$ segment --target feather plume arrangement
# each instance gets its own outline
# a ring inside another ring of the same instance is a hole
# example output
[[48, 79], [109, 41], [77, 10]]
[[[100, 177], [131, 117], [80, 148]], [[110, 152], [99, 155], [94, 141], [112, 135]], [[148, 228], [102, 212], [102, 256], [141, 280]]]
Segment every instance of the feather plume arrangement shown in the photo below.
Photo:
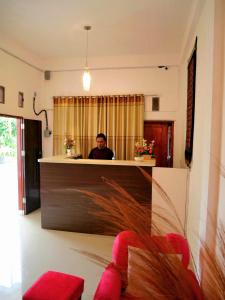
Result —
[[201, 242], [202, 245], [200, 259], [201, 257], [201, 263], [204, 267], [203, 272], [204, 270], [204, 283], [202, 289], [203, 289], [204, 299], [209, 300], [225, 300], [225, 229], [224, 224], [220, 223], [217, 230], [217, 248], [215, 253], [210, 249], [204, 241]]
[[[103, 178], [104, 183], [113, 188], [114, 193], [106, 197], [84, 190], [78, 190], [90, 198], [101, 210], [89, 212], [104, 220], [108, 223], [106, 234], [114, 235], [119, 231], [123, 231], [128, 230], [133, 232], [139, 237], [144, 250], [136, 253], [136, 259], [133, 263], [135, 270], [132, 275], [134, 284], [133, 291], [124, 292], [120, 299], [157, 300], [196, 300], [200, 299], [211, 300], [225, 300], [225, 230], [221, 224], [218, 234], [218, 255], [215, 256], [203, 242], [201, 247], [202, 259], [207, 266], [206, 270], [207, 274], [206, 279], [206, 284], [199, 295], [200, 286], [190, 278], [190, 271], [183, 267], [179, 258], [175, 256], [172, 260], [168, 255], [162, 255], [159, 244], [154, 242], [150, 237], [151, 235], [162, 236], [162, 233], [156, 222], [151, 219], [154, 214], [154, 220], [157, 219], [166, 227], [170, 228], [184, 236], [184, 229], [182, 223], [170, 198], [160, 185], [148, 174], [144, 170], [140, 168], [141, 171], [146, 178], [158, 191], [167, 205], [172, 217], [168, 219], [165, 215], [155, 211], [151, 207], [141, 205], [125, 190], [114, 181]], [[101, 265], [105, 266], [111, 262], [95, 254], [84, 251], [76, 250], [82, 253]], [[120, 270], [122, 278], [124, 275]], [[134, 291], [138, 291], [137, 296]]]

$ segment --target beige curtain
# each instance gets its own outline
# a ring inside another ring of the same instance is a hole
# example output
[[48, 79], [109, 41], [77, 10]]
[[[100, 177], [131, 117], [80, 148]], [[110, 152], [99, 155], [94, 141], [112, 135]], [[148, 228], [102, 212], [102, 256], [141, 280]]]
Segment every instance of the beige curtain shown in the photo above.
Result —
[[95, 143], [96, 134], [98, 127], [97, 128], [98, 121], [97, 116], [98, 118], [97, 108], [98, 110], [97, 98], [89, 97], [54, 97], [54, 111], [53, 128], [54, 132], [53, 137], [53, 154], [57, 155], [65, 153], [64, 140], [67, 136], [72, 138], [76, 141], [75, 150], [76, 153], [81, 153], [83, 157], [87, 157], [90, 150]]
[[109, 96], [87, 97], [54, 97], [54, 128], [53, 143], [54, 155], [65, 153], [63, 144], [65, 136], [70, 136], [76, 140], [76, 152], [82, 154], [85, 159], [88, 155], [89, 151], [96, 145], [95, 139], [97, 134], [101, 132], [107, 135], [107, 146], [112, 149], [117, 159], [133, 159], [134, 155], [134, 146], [135, 142], [143, 138], [144, 116], [144, 95], [127, 95], [123, 96]]
[[125, 96], [107, 96], [107, 128], [106, 132], [108, 140], [108, 145], [113, 151], [117, 159], [127, 160], [132, 160], [134, 157], [134, 148], [135, 142], [143, 138], [144, 116], [144, 95], [129, 95]]

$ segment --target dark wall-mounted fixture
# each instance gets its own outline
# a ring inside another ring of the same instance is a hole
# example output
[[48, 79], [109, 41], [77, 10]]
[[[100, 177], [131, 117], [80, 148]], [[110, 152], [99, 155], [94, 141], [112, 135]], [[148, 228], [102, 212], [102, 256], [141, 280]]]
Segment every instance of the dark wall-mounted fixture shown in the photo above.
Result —
[[22, 92], [18, 92], [18, 107], [22, 107], [21, 108], [24, 106], [24, 94]]
[[4, 104], [5, 102], [5, 88], [2, 86], [0, 86], [0, 103]]
[[160, 98], [156, 96], [157, 97], [152, 97], [152, 111], [159, 111], [160, 109]]
[[162, 69], [162, 68], [166, 70], [168, 70], [168, 66], [163, 65], [159, 65], [158, 68]]
[[46, 80], [50, 80], [51, 78], [51, 72], [49, 70], [45, 70], [47, 71], [44, 71], [44, 79]]
[[48, 125], [48, 120], [47, 111], [45, 110], [41, 110], [38, 114], [35, 109], [36, 91], [34, 94], [33, 101], [33, 110], [35, 114], [36, 115], [38, 116], [39, 115], [43, 112], [45, 113], [46, 125], [46, 127], [44, 131], [44, 136], [47, 137], [51, 137], [49, 136], [53, 133], [51, 132], [53, 131], [49, 130]]

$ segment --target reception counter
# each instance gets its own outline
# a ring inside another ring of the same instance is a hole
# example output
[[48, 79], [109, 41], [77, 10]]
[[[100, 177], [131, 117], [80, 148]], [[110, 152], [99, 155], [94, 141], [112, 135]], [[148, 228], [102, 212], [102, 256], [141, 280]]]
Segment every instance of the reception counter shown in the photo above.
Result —
[[93, 214], [92, 211], [98, 211], [102, 209], [96, 205], [84, 194], [77, 190], [83, 190], [95, 193], [107, 197], [116, 192], [103, 181], [103, 177], [114, 180], [128, 192], [142, 205], [146, 205], [151, 206], [151, 200], [152, 190], [151, 185], [143, 175], [138, 167], [142, 167], [148, 174], [152, 175], [152, 168], [155, 164], [155, 160], [143, 161], [144, 162], [113, 160], [102, 160], [74, 159], [62, 156], [55, 156], [53, 157], [40, 159], [41, 191], [41, 220], [43, 228], [81, 232], [86, 233], [105, 234], [106, 223]]

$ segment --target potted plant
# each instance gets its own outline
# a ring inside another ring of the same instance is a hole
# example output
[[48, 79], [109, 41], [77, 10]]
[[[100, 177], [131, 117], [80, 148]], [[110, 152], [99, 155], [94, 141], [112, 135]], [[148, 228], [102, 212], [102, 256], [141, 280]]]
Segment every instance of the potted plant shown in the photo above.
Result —
[[155, 141], [153, 140], [148, 143], [147, 140], [143, 139], [140, 143], [139, 141], [135, 143], [135, 160], [142, 160], [151, 159], [151, 157], [155, 157], [154, 149], [155, 145]]
[[67, 156], [71, 156], [72, 154], [72, 150], [75, 145], [75, 143], [74, 139], [73, 139], [70, 137], [66, 137], [64, 141], [64, 144], [66, 151]]

